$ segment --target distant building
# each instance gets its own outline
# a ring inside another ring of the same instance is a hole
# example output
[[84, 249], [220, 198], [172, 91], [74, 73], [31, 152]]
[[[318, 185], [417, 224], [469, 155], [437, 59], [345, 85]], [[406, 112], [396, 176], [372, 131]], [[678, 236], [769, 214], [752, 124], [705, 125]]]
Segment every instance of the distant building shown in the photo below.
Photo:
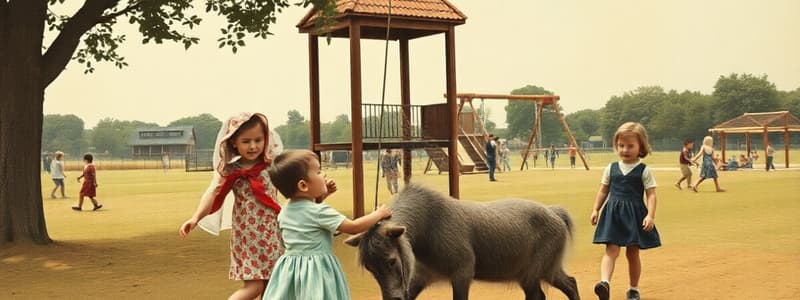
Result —
[[174, 127], [137, 128], [129, 138], [129, 144], [131, 147], [131, 156], [135, 159], [147, 158], [160, 159], [163, 152], [167, 152], [171, 159], [182, 159], [188, 154], [194, 154], [196, 142], [194, 126], [176, 126]]
[[600, 147], [605, 148], [606, 144], [602, 136], [590, 136], [588, 140], [588, 145], [590, 145], [590, 147], [584, 146], [584, 148], [595, 148]]

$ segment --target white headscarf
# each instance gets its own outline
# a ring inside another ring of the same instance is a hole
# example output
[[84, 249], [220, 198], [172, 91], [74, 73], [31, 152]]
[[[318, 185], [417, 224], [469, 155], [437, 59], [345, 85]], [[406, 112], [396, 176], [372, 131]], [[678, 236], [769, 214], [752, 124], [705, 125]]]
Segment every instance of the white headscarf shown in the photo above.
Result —
[[[257, 113], [241, 113], [230, 118], [221, 126], [216, 139], [213, 160], [214, 172], [209, 186], [202, 196], [200, 200], [209, 199], [212, 203], [217, 187], [225, 181], [221, 177], [226, 175], [226, 166], [231, 163], [236, 162], [240, 157], [236, 155], [236, 151], [230, 147], [228, 140], [239, 128], [243, 123], [254, 117], [258, 117], [262, 124], [269, 135], [267, 141], [266, 149], [264, 151], [264, 159], [268, 166], [275, 157], [283, 151], [283, 146], [279, 135], [268, 127], [268, 123], [266, 118], [263, 114]], [[221, 208], [215, 212], [204, 217], [198, 222], [198, 226], [209, 233], [218, 236], [221, 230], [226, 230], [231, 228], [234, 199], [233, 193], [229, 193], [226, 197]], [[277, 200], [276, 195], [272, 195], [273, 199]]]

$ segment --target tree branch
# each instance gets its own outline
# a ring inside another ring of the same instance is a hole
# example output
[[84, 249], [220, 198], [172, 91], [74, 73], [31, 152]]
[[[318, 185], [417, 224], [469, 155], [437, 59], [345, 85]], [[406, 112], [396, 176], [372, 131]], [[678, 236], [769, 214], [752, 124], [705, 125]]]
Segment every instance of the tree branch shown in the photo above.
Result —
[[54, 81], [64, 69], [71, 59], [80, 42], [80, 37], [100, 22], [102, 16], [104, 11], [115, 6], [119, 0], [87, 0], [84, 4], [69, 20], [43, 56], [43, 65], [42, 67], [43, 83], [45, 87]]
[[141, 1], [137, 1], [136, 3], [125, 8], [117, 12], [111, 13], [107, 15], [101, 17], [100, 21], [97, 23], [104, 23], [123, 15], [127, 14], [129, 12], [139, 8], [141, 5]]

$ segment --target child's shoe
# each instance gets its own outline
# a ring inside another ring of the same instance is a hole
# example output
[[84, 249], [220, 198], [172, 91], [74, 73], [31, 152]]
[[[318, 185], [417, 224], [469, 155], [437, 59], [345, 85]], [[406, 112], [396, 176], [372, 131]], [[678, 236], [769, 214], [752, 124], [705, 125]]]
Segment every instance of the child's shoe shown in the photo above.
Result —
[[72, 209], [76, 211], [80, 211], [82, 210], [81, 207], [75, 206], [73, 206]]
[[640, 300], [640, 295], [638, 291], [639, 290], [629, 289], [627, 292], [627, 299], [630, 300]]
[[95, 211], [103, 207], [103, 205], [101, 204], [94, 206], [93, 211]]
[[597, 295], [599, 300], [609, 300], [610, 296], [610, 288], [608, 283], [603, 281], [599, 281], [594, 287], [594, 291], [596, 295]]

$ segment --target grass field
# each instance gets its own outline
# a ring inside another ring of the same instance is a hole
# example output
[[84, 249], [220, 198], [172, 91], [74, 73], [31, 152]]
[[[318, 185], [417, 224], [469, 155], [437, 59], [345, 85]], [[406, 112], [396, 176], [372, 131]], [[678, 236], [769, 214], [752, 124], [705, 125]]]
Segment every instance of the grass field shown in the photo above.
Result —
[[[67, 192], [71, 199], [44, 199], [44, 209], [50, 235], [56, 242], [54, 246], [40, 246], [20, 243], [0, 248], [0, 298], [29, 299], [55, 298], [68, 299], [224, 299], [241, 284], [226, 279], [229, 262], [228, 234], [215, 237], [198, 230], [183, 240], [177, 235], [178, 226], [192, 214], [210, 178], [210, 173], [186, 173], [180, 170], [155, 170], [98, 171], [98, 198], [105, 207], [97, 212], [72, 212], [69, 207], [75, 203], [79, 186], [74, 180], [79, 173], [67, 172]], [[759, 164], [756, 170], [720, 172], [720, 181], [727, 193], [714, 193], [712, 182], [703, 183], [698, 194], [671, 186], [680, 174], [674, 163], [678, 152], [658, 152], [645, 162], [654, 167], [657, 181], [658, 209], [655, 221], [662, 238], [663, 247], [642, 252], [643, 272], [640, 288], [645, 299], [796, 299], [800, 293], [800, 237], [792, 228], [800, 210], [800, 170], [795, 163], [791, 169], [783, 168], [783, 157], [776, 157], [777, 172], [764, 172]], [[592, 153], [589, 162], [591, 170], [569, 169], [566, 158], [559, 159], [556, 170], [545, 169], [541, 159], [535, 169], [520, 172], [517, 158], [514, 172], [497, 173], [499, 182], [489, 183], [486, 174], [460, 176], [461, 198], [483, 201], [507, 197], [519, 197], [567, 207], [577, 225], [574, 242], [566, 268], [577, 279], [583, 299], [593, 299], [592, 286], [599, 276], [599, 261], [604, 247], [591, 244], [593, 229], [588, 221], [603, 166], [616, 157], [610, 153]], [[340, 243], [346, 236], [339, 236], [336, 242], [336, 253], [345, 269], [354, 299], [380, 299], [377, 285], [370, 275], [355, 264], [355, 250]], [[349, 169], [327, 170], [328, 177], [336, 179], [341, 189], [327, 200], [347, 216], [352, 212], [352, 177]], [[522, 292], [514, 285], [477, 282], [471, 289], [472, 299], [522, 299]], [[414, 161], [413, 180], [447, 192], [447, 174], [422, 174], [425, 160]], [[612, 283], [612, 293], [616, 299], [627, 289], [627, 267], [625, 259], [620, 257]], [[375, 192], [375, 165], [373, 161], [365, 167], [367, 207], [371, 207]], [[439, 284], [423, 292], [420, 299], [451, 299], [449, 286]], [[378, 197], [381, 203], [391, 200], [381, 180], [378, 185]], [[548, 299], [566, 299], [558, 290], [547, 288]], [[43, 174], [43, 195], [48, 196], [53, 183]]]

